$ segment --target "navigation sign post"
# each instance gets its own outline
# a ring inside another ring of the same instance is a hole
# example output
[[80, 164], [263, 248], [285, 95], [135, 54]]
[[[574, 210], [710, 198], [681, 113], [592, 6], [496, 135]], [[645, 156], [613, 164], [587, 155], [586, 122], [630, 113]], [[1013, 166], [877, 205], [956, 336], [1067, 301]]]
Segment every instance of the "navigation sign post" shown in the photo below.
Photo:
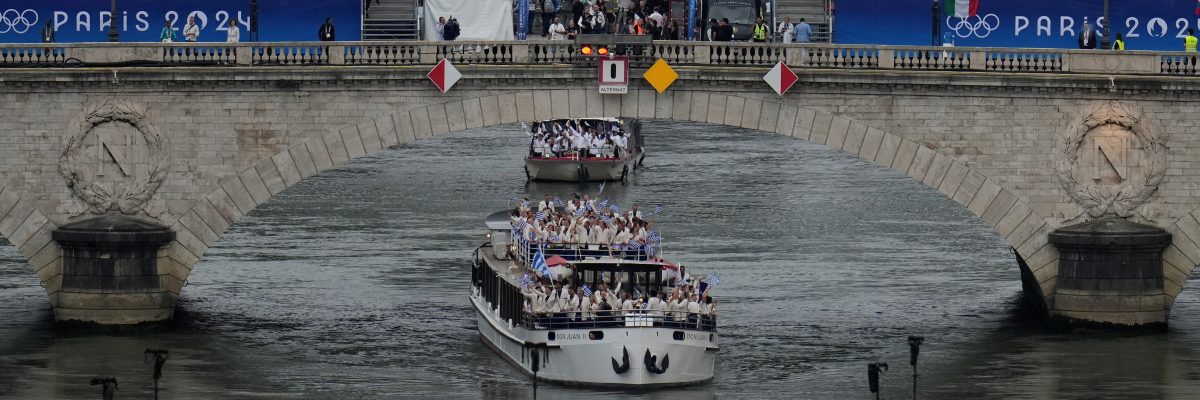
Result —
[[628, 91], [629, 77], [629, 61], [627, 56], [611, 56], [598, 59], [598, 77], [599, 93], [604, 94], [626, 94]]
[[445, 93], [463, 76], [453, 65], [448, 59], [443, 59], [426, 75], [442, 93]]
[[763, 78], [777, 94], [781, 96], [787, 92], [798, 80], [798, 76], [780, 60]]

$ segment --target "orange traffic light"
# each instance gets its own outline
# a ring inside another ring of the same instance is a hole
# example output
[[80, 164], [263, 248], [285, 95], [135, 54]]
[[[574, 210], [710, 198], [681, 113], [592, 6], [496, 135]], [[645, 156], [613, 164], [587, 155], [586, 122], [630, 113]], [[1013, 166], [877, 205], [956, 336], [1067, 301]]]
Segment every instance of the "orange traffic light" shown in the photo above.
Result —
[[597, 51], [597, 54], [602, 56], [607, 55], [608, 55], [609, 52], [607, 48], [605, 47], [599, 47]]
[[589, 46], [586, 45], [581, 47], [580, 51], [582, 55], [592, 55], [593, 51], [593, 47]]
[[595, 55], [602, 56], [609, 55], [609, 49], [605, 46], [583, 45], [579, 50], [581, 55], [587, 56], [591, 56]]

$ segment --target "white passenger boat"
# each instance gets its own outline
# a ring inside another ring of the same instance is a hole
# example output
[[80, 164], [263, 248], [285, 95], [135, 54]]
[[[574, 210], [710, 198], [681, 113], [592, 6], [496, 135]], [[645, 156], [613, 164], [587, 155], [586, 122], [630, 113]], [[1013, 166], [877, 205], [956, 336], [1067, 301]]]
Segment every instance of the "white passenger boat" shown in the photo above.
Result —
[[[513, 236], [509, 212], [498, 212], [486, 218], [489, 241], [475, 250], [470, 301], [476, 311], [481, 340], [509, 362], [538, 380], [569, 384], [623, 387], [678, 386], [706, 382], [712, 379], [718, 343], [715, 316], [692, 314], [683, 319], [657, 315], [653, 312], [597, 312], [596, 318], [571, 320], [560, 316], [537, 316], [526, 311], [520, 281], [528, 273], [531, 260], [538, 247]], [[607, 249], [559, 249], [541, 249], [545, 257], [560, 256], [572, 265], [571, 287], [597, 287], [601, 281], [622, 282], [626, 289], [632, 287], [643, 293], [670, 292], [663, 283], [664, 267], [674, 267], [665, 261], [653, 260], [642, 250], [609, 253]]]
[[526, 178], [532, 180], [577, 182], [619, 180], [625, 180], [629, 174], [639, 167], [644, 157], [643, 141], [640, 122], [634, 119], [600, 118], [573, 119], [545, 120], [527, 125], [527, 129], [538, 130], [544, 126], [573, 124], [573, 126], [582, 126], [601, 132], [619, 132], [627, 144], [624, 150], [616, 151], [600, 156], [594, 156], [598, 151], [584, 152], [563, 150], [558, 154], [548, 154], [535, 147], [536, 133], [530, 131], [531, 141], [525, 161]]

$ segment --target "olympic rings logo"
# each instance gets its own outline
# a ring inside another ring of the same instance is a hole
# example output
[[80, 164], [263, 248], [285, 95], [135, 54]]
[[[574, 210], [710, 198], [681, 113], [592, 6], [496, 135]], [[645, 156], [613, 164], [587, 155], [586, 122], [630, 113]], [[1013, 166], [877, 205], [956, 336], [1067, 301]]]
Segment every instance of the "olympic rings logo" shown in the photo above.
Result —
[[39, 15], [35, 10], [29, 9], [22, 11], [14, 9], [8, 9], [0, 13], [0, 34], [9, 33], [23, 34], [27, 32], [38, 23]]
[[[985, 16], [977, 15], [964, 18], [960, 18], [953, 16], [947, 17], [946, 24], [947, 28], [960, 38], [964, 38], [975, 37], [981, 39], [988, 37], [994, 31], [999, 28], [1000, 20], [996, 14], [988, 14]], [[952, 21], [957, 18], [957, 22]]]

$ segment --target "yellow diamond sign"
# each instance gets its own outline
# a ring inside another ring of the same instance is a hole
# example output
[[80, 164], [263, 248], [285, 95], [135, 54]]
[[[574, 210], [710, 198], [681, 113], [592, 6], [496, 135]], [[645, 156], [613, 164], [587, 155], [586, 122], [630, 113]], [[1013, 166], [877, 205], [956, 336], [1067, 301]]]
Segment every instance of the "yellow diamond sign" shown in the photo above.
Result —
[[660, 58], [644, 73], [643, 78], [647, 81], [661, 94], [680, 76], [664, 60]]

